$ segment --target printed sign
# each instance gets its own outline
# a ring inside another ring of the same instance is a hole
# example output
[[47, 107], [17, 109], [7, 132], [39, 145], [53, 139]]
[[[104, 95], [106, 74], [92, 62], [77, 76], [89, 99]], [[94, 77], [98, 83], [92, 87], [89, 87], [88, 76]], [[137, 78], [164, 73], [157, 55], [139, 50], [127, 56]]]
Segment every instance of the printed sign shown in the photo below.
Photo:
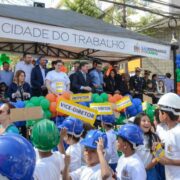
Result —
[[119, 111], [124, 109], [132, 105], [132, 104], [131, 100], [129, 96], [126, 96], [120, 100], [116, 103], [117, 109]]
[[25, 41], [44, 43], [48, 43], [50, 44], [67, 46], [79, 48], [87, 48], [100, 50], [105, 51], [121, 53], [133, 55], [143, 56], [161, 59], [165, 59], [170, 60], [170, 45], [165, 45], [158, 43], [154, 43], [128, 38], [116, 36], [112, 36], [98, 33], [87, 32], [68, 28], [60, 27], [44, 24], [36, 23], [25, 21], [9, 18], [4, 17], [0, 17], [0, 37], [2, 38], [15, 39]]
[[109, 103], [91, 103], [90, 106], [90, 108], [95, 109], [98, 111], [98, 115], [108, 115], [113, 114], [112, 109], [112, 105]]
[[159, 158], [160, 158], [165, 156], [165, 152], [160, 143], [156, 146], [154, 153], [153, 151], [153, 153], [155, 157], [157, 160], [158, 162]]
[[83, 106], [79, 104], [73, 102], [69, 100], [61, 99], [60, 99], [57, 106], [57, 111], [79, 119], [83, 121], [92, 125], [94, 124], [97, 114], [97, 110], [88, 108], [88, 107]]
[[82, 93], [78, 94], [72, 94], [71, 96], [71, 100], [75, 102], [87, 102], [91, 101], [91, 98], [92, 94], [90, 93]]

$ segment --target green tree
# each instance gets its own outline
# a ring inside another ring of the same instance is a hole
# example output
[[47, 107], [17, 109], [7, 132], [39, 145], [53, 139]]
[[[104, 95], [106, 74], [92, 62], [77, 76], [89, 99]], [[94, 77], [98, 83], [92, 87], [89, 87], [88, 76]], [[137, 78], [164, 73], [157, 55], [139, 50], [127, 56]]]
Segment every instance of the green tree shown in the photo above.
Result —
[[85, 15], [94, 17], [98, 18], [101, 14], [101, 12], [97, 6], [95, 2], [95, 0], [76, 0], [72, 1], [70, 0], [65, 0], [64, 3], [67, 8], [77, 12]]

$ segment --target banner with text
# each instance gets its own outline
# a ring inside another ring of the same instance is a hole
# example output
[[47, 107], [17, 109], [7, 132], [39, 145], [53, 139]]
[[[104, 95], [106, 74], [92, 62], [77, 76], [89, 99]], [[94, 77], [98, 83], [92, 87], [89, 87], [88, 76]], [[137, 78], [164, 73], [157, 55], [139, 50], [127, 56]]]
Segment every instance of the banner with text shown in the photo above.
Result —
[[78, 94], [72, 94], [71, 96], [71, 100], [75, 102], [87, 102], [91, 101], [91, 98], [92, 94], [90, 93], [82, 93]]
[[90, 108], [95, 109], [98, 111], [98, 115], [108, 115], [113, 114], [112, 110], [112, 106], [111, 103], [91, 103], [90, 106]]
[[97, 110], [88, 108], [88, 107], [83, 106], [79, 104], [73, 102], [69, 100], [61, 99], [60, 99], [57, 105], [57, 111], [60, 112], [61, 112], [70, 116], [74, 117], [83, 121], [92, 125], [93, 125], [96, 119], [97, 114]]
[[126, 96], [120, 100], [116, 103], [117, 110], [119, 111], [124, 109], [132, 105], [132, 104], [131, 100], [129, 96]]
[[0, 17], [0, 37], [3, 38], [13, 39], [33, 42], [37, 42], [44, 43], [74, 47], [86, 48], [99, 50], [113, 52], [149, 57], [170, 60], [170, 45], [159, 44], [133, 39], [115, 36], [106, 35], [95, 33], [66, 28], [48, 25], [19, 20], [14, 19], [10, 18]]

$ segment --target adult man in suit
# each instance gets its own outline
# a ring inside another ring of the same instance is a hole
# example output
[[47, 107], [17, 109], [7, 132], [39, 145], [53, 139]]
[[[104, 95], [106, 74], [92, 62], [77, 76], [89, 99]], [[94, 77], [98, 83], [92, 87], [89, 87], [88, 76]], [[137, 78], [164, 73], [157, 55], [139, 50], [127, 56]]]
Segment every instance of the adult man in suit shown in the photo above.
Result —
[[45, 77], [48, 71], [46, 68], [46, 60], [45, 56], [41, 56], [39, 59], [39, 65], [36, 65], [32, 70], [31, 77], [32, 93], [33, 96], [45, 96], [47, 93], [47, 89], [45, 85]]
[[76, 72], [73, 76], [71, 84], [71, 91], [74, 93], [84, 93], [91, 92], [92, 90], [92, 82], [88, 73], [88, 63], [86, 62], [82, 62], [80, 65], [80, 70]]

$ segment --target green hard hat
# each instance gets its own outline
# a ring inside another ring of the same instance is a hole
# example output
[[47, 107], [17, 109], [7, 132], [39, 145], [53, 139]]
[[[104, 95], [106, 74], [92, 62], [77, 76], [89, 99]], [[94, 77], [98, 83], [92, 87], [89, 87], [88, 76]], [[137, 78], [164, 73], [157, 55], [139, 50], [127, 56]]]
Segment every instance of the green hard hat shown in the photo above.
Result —
[[59, 137], [59, 132], [57, 128], [53, 122], [47, 119], [45, 119], [36, 123], [33, 127], [31, 137], [33, 145], [38, 149], [45, 152], [51, 150], [59, 144], [60, 136]]

